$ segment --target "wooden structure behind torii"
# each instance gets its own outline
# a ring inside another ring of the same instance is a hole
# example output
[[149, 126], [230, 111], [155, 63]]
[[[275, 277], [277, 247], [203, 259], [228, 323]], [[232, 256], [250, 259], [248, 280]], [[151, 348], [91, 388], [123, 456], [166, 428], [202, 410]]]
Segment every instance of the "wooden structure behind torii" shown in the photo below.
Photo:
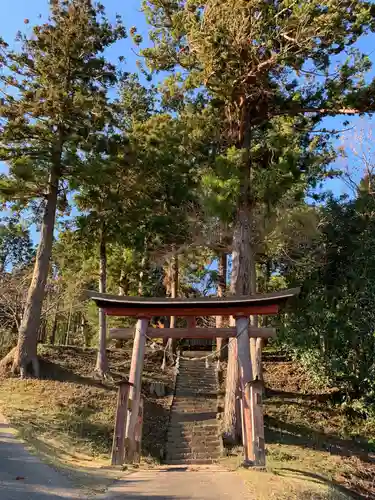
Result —
[[[249, 316], [254, 315], [275, 315], [287, 300], [299, 293], [299, 288], [274, 293], [242, 297], [183, 299], [155, 298], [114, 296], [90, 291], [90, 297], [107, 315], [137, 317], [136, 329], [111, 329], [111, 338], [122, 339], [134, 337], [134, 341], [129, 380], [130, 393], [129, 404], [131, 411], [126, 423], [125, 440], [121, 437], [120, 442], [125, 444], [125, 456], [121, 451], [120, 456], [129, 461], [134, 460], [134, 455], [141, 452], [135, 449], [135, 443], [141, 398], [141, 382], [146, 341], [146, 337], [159, 338], [234, 338], [237, 345], [237, 354], [239, 366], [240, 387], [242, 396], [241, 406], [242, 428], [242, 435], [244, 447], [245, 464], [265, 465], [264, 431], [262, 401], [263, 384], [253, 376], [253, 369], [249, 338], [267, 338], [276, 336], [273, 328], [254, 328], [249, 325]], [[169, 316], [193, 318], [200, 316], [232, 316], [235, 321], [235, 328], [198, 328], [190, 326], [189, 328], [149, 328], [149, 321], [154, 316]], [[124, 400], [119, 396], [118, 416], [124, 414]], [[117, 418], [115, 432], [121, 432], [121, 422]], [[115, 435], [114, 448], [116, 448], [118, 440]]]

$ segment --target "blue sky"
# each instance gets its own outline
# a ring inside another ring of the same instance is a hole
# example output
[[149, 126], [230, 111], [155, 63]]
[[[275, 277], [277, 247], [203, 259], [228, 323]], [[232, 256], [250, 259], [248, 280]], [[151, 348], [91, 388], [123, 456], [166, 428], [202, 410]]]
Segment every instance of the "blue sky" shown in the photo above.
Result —
[[[2, 14], [0, 18], [0, 35], [10, 44], [14, 38], [16, 33], [20, 30], [26, 33], [31, 30], [32, 26], [40, 22], [39, 15], [41, 14], [44, 18], [48, 13], [48, 0], [1, 0]], [[115, 21], [115, 14], [118, 13], [122, 16], [127, 29], [135, 24], [141, 34], [147, 35], [147, 26], [143, 15], [140, 11], [141, 0], [102, 0], [106, 8], [107, 14], [110, 19]], [[135, 63], [136, 57], [132, 51], [132, 45], [129, 40], [125, 40], [112, 48], [108, 54], [109, 57], [114, 59], [123, 54], [126, 58], [130, 71], [135, 71], [136, 67]], [[24, 20], [29, 19], [29, 25], [25, 25]]]
[[[0, 34], [7, 42], [11, 44], [18, 30], [20, 30], [27, 33], [33, 25], [40, 22], [39, 13], [44, 17], [48, 14], [48, 0], [1, 0], [2, 14], [0, 18]], [[125, 24], [128, 29], [133, 25], [138, 28], [138, 32], [146, 37], [148, 28], [143, 15], [140, 11], [141, 0], [102, 0], [110, 19], [115, 20], [115, 14], [118, 13], [122, 16]], [[110, 59], [115, 60], [120, 56], [125, 56], [127, 64], [128, 71], [136, 71], [136, 56], [133, 51], [133, 45], [129, 39], [117, 44], [108, 51], [107, 55]], [[375, 35], [371, 35], [361, 40], [358, 46], [361, 50], [370, 54], [371, 59], [375, 62]], [[328, 183], [329, 188], [338, 194], [346, 191], [345, 185], [339, 180], [335, 180]], [[341, 129], [343, 119], [339, 118], [331, 118], [324, 123], [328, 128]], [[350, 138], [354, 131], [349, 131], [342, 135], [342, 139]], [[0, 164], [0, 171], [4, 172], [5, 166]], [[375, 67], [369, 76], [371, 77], [375, 75]], [[29, 24], [25, 25], [24, 19], [29, 19]], [[358, 119], [353, 119], [352, 124], [358, 123]], [[33, 233], [34, 239], [37, 239], [37, 235]]]

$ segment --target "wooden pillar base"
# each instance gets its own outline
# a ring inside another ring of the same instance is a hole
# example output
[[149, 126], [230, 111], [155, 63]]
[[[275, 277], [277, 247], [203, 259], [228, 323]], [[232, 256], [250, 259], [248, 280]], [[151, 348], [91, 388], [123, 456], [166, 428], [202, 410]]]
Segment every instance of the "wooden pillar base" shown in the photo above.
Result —
[[239, 369], [239, 374], [240, 388], [242, 393], [241, 397], [242, 401], [242, 430], [244, 449], [244, 456], [245, 464], [254, 460], [253, 442], [253, 434], [251, 414], [251, 402], [250, 393], [248, 389], [248, 384], [253, 380], [252, 365], [250, 351], [250, 346], [248, 334], [249, 320], [247, 317], [242, 316], [236, 318], [237, 342], [237, 349]]
[[129, 395], [130, 385], [128, 382], [121, 382], [119, 386], [118, 393], [116, 416], [114, 433], [112, 450], [111, 463], [113, 466], [118, 465], [123, 465], [125, 458], [125, 432], [127, 420]]
[[146, 341], [146, 334], [148, 326], [148, 319], [139, 319], [137, 325], [135, 334], [129, 380], [132, 385], [130, 393], [130, 413], [128, 416], [126, 431], [126, 436], [125, 459], [127, 463], [132, 463], [137, 452], [136, 437], [137, 428], [141, 395], [141, 386], [144, 357]]
[[135, 432], [135, 450], [133, 459], [134, 463], [140, 463], [141, 457], [142, 431], [143, 433], [143, 422], [144, 406], [143, 399], [142, 397], [140, 401], [139, 408], [138, 417]]
[[249, 399], [250, 397], [253, 437], [253, 442], [252, 446], [254, 455], [253, 457], [255, 466], [265, 466], [266, 463], [265, 450], [264, 421], [262, 402], [263, 388], [263, 383], [260, 381], [253, 381], [248, 384], [247, 389]]

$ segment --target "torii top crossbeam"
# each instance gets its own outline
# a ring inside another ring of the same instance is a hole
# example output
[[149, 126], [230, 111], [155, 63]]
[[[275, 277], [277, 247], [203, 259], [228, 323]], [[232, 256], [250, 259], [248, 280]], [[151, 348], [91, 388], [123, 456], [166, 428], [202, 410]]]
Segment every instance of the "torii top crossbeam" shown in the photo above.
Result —
[[142, 317], [147, 318], [154, 316], [234, 316], [267, 315], [273, 315], [279, 313], [279, 307], [284, 304], [287, 300], [299, 293], [299, 289], [290, 289], [285, 291], [247, 296], [217, 298], [217, 297], [186, 299], [134, 297], [112, 295], [95, 292], [89, 292], [89, 297], [94, 300], [98, 307], [103, 309], [107, 315], [116, 316]]

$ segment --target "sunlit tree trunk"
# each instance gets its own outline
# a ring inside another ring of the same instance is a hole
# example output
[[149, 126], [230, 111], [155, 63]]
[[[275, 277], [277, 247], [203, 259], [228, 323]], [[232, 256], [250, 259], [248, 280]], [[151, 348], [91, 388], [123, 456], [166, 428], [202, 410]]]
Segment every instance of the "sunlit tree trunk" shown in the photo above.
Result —
[[[226, 288], [227, 264], [227, 254], [224, 252], [220, 252], [218, 259], [218, 279], [217, 296], [222, 298], [225, 294]], [[217, 351], [218, 357], [220, 361], [224, 360], [227, 356], [227, 350], [225, 347], [227, 340], [220, 337], [216, 339]], [[220, 328], [224, 327], [224, 316], [216, 316], [216, 327]]]
[[[104, 377], [108, 371], [108, 363], [106, 349], [107, 326], [106, 315], [103, 309], [99, 309], [99, 338], [97, 358], [95, 371], [101, 376]], [[103, 224], [100, 234], [100, 240], [99, 255], [100, 259], [99, 278], [99, 293], [106, 293], [107, 269], [106, 239], [105, 229], [105, 225]]]
[[50, 338], [49, 343], [50, 341], [50, 344], [54, 345], [56, 340], [56, 336], [58, 317], [58, 304], [57, 304], [54, 315], [51, 332]]
[[[252, 224], [253, 210], [254, 205], [252, 196], [251, 181], [252, 174], [250, 117], [247, 111], [243, 108], [243, 125], [244, 135], [239, 137], [239, 146], [244, 150], [242, 167], [240, 171], [240, 192], [233, 238], [232, 253], [231, 293], [237, 296], [254, 294], [256, 290], [255, 257], [253, 246]], [[228, 365], [223, 428], [225, 437], [230, 440], [236, 440], [237, 420], [239, 416], [236, 412], [236, 397], [238, 382], [238, 372], [236, 350], [229, 345], [228, 354]]]
[[29, 365], [32, 365], [34, 375], [39, 378], [39, 364], [37, 354], [37, 348], [38, 334], [41, 322], [41, 315], [43, 302], [45, 294], [45, 288], [48, 276], [50, 259], [52, 251], [53, 238], [58, 194], [58, 186], [59, 178], [57, 173], [54, 168], [50, 175], [40, 235], [40, 241], [37, 252], [32, 279], [28, 292], [24, 311], [18, 335], [18, 340], [16, 348], [9, 353], [0, 363], [5, 366], [12, 362], [12, 371], [20, 373], [21, 377], [25, 377]]
[[[178, 255], [175, 249], [174, 250], [171, 265], [171, 298], [175, 298], [178, 296], [179, 278], [179, 264]], [[176, 339], [169, 338], [167, 345], [167, 350], [171, 361], [173, 361], [176, 350], [176, 343], [177, 343]], [[171, 315], [170, 320], [170, 328], [176, 328], [176, 317]]]

